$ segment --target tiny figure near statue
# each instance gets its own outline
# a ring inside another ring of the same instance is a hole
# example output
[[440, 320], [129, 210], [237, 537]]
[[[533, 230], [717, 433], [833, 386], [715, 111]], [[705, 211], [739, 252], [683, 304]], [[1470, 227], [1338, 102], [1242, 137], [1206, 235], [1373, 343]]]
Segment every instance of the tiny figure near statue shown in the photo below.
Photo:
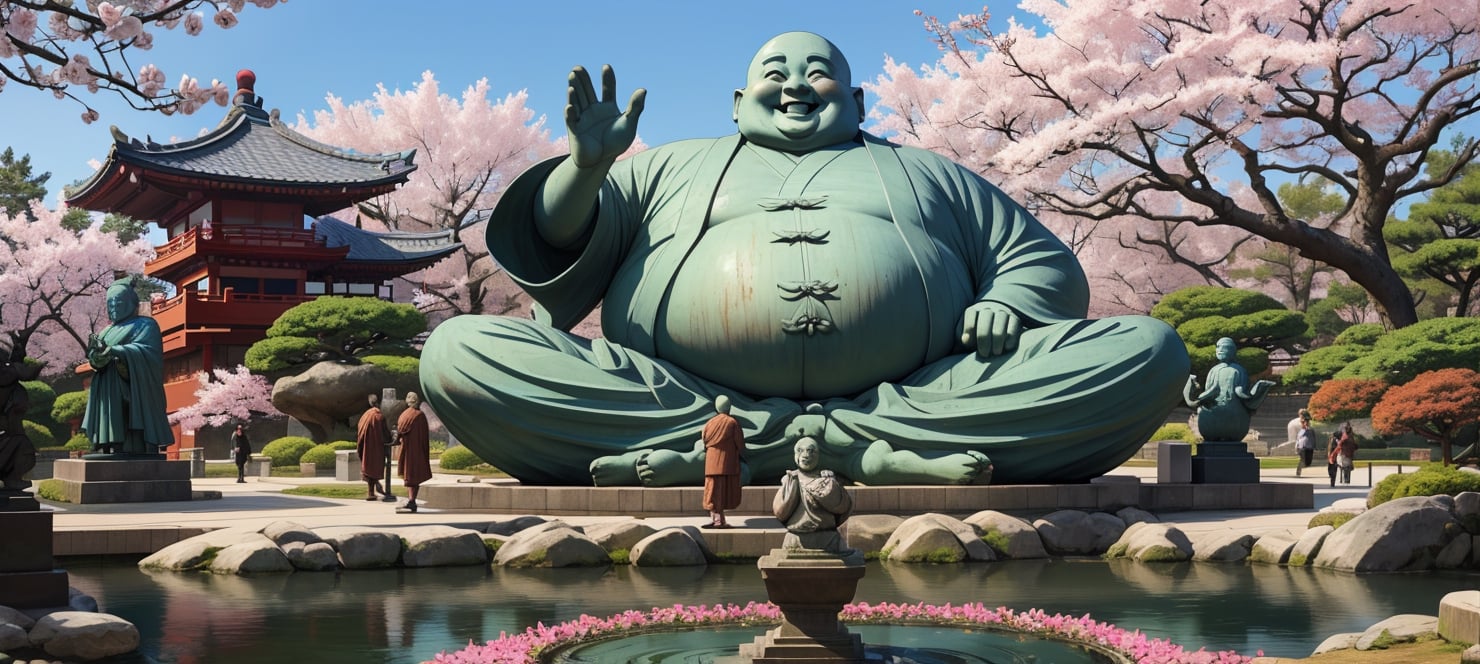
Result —
[[773, 500], [773, 515], [785, 525], [788, 532], [783, 541], [782, 548], [788, 550], [812, 550], [844, 555], [852, 553], [845, 543], [837, 528], [847, 520], [852, 510], [852, 499], [841, 481], [831, 470], [819, 469], [820, 453], [818, 442], [810, 437], [804, 437], [794, 445], [794, 457], [797, 468], [786, 472], [781, 481], [781, 487]]
[[730, 413], [730, 398], [720, 394], [714, 401], [715, 414], [705, 425], [701, 434], [701, 441], [705, 448], [704, 507], [709, 511], [711, 519], [706, 528], [730, 528], [723, 512], [739, 507], [741, 500], [741, 454], [744, 444], [743, 432], [739, 423]]
[[1216, 358], [1220, 361], [1207, 372], [1205, 389], [1194, 398], [1198, 385], [1196, 375], [1190, 375], [1184, 388], [1184, 400], [1188, 406], [1196, 409], [1198, 432], [1204, 440], [1219, 442], [1241, 442], [1248, 433], [1251, 416], [1259, 408], [1274, 382], [1262, 379], [1249, 386], [1247, 371], [1236, 361], [1236, 345], [1232, 338], [1224, 337], [1216, 343]]
[[380, 485], [379, 481], [383, 478], [383, 470], [387, 446], [391, 438], [387, 424], [379, 405], [379, 397], [372, 393], [368, 398], [368, 407], [359, 420], [357, 432], [357, 450], [360, 458], [362, 479], [367, 483], [367, 501], [377, 500], [377, 493], [382, 494], [388, 499], [394, 500]]
[[430, 467], [429, 429], [427, 417], [420, 409], [421, 399], [415, 392], [407, 392], [406, 399], [407, 410], [403, 411], [398, 419], [395, 436], [397, 443], [400, 447], [398, 460], [400, 476], [408, 490], [409, 498], [403, 509], [415, 514], [418, 510], [417, 499], [420, 485], [433, 477]]

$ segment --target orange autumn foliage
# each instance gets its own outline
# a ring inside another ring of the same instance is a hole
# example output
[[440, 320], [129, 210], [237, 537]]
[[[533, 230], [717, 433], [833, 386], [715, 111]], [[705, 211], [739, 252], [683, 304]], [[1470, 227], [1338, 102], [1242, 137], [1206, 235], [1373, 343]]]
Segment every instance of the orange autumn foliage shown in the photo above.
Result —
[[1388, 389], [1388, 385], [1384, 381], [1375, 379], [1332, 379], [1324, 382], [1321, 386], [1311, 397], [1307, 406], [1311, 414], [1316, 420], [1330, 422], [1367, 417], [1375, 405]]
[[1451, 448], [1455, 432], [1461, 427], [1480, 420], [1480, 373], [1470, 369], [1452, 368], [1421, 373], [1410, 382], [1390, 388], [1372, 409], [1373, 428], [1381, 433], [1393, 434], [1411, 431], [1441, 445], [1446, 465], [1453, 462]]

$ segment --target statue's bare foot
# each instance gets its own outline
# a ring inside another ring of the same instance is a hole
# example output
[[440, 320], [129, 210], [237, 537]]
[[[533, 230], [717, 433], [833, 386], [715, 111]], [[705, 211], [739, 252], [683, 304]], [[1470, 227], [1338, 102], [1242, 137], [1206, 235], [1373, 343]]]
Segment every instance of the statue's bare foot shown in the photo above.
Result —
[[642, 482], [637, 471], [637, 463], [639, 459], [647, 451], [636, 451], [618, 455], [599, 457], [591, 463], [589, 468], [593, 481], [594, 486], [640, 486]]
[[695, 452], [682, 453], [664, 449], [652, 450], [640, 455], [636, 461], [636, 473], [643, 486], [652, 487], [685, 486], [703, 485], [704, 477], [704, 461], [702, 443]]
[[958, 453], [932, 452], [917, 453], [909, 450], [895, 450], [887, 441], [879, 440], [873, 442], [862, 454], [856, 465], [858, 475], [853, 479], [868, 484], [987, 484], [990, 480], [993, 466], [986, 454], [973, 450]]

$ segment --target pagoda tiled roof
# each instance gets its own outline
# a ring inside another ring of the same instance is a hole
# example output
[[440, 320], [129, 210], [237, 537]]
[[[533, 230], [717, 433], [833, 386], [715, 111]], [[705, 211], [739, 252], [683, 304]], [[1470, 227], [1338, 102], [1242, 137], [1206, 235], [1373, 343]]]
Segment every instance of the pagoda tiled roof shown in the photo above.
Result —
[[203, 180], [235, 181], [277, 185], [346, 185], [365, 186], [401, 180], [413, 169], [414, 150], [391, 154], [363, 154], [316, 141], [294, 131], [281, 121], [278, 110], [266, 111], [243, 101], [232, 107], [218, 127], [202, 136], [181, 142], [162, 144], [129, 137], [113, 126], [114, 144], [109, 159], [174, 174], [199, 177]]
[[349, 251], [344, 260], [350, 263], [395, 265], [411, 263], [430, 264], [460, 249], [463, 244], [454, 240], [452, 230], [417, 233], [397, 231], [385, 232], [369, 231], [331, 216], [317, 217], [314, 227], [316, 236], [322, 239], [329, 248], [348, 246]]

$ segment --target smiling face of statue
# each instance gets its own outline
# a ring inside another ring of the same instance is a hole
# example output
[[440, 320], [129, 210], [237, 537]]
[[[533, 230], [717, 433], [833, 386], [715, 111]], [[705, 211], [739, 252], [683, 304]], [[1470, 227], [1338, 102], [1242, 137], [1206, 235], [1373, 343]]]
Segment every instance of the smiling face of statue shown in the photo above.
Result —
[[863, 116], [863, 91], [851, 85], [851, 70], [841, 52], [824, 38], [811, 33], [791, 32], [773, 38], [760, 48], [749, 67], [746, 87], [735, 91], [734, 116], [742, 136], [755, 143], [778, 150], [801, 153], [851, 140], [858, 132]]
[[107, 289], [106, 309], [109, 320], [116, 323], [132, 317], [137, 314], [139, 303], [138, 297], [130, 287], [123, 285], [115, 284]]
[[803, 471], [809, 472], [815, 470], [819, 462], [819, 448], [817, 442], [810, 438], [803, 438], [796, 443], [794, 450], [794, 458], [797, 468]]
[[1236, 355], [1236, 346], [1234, 341], [1230, 338], [1224, 337], [1217, 342], [1215, 354], [1217, 359], [1221, 362], [1231, 362]]

